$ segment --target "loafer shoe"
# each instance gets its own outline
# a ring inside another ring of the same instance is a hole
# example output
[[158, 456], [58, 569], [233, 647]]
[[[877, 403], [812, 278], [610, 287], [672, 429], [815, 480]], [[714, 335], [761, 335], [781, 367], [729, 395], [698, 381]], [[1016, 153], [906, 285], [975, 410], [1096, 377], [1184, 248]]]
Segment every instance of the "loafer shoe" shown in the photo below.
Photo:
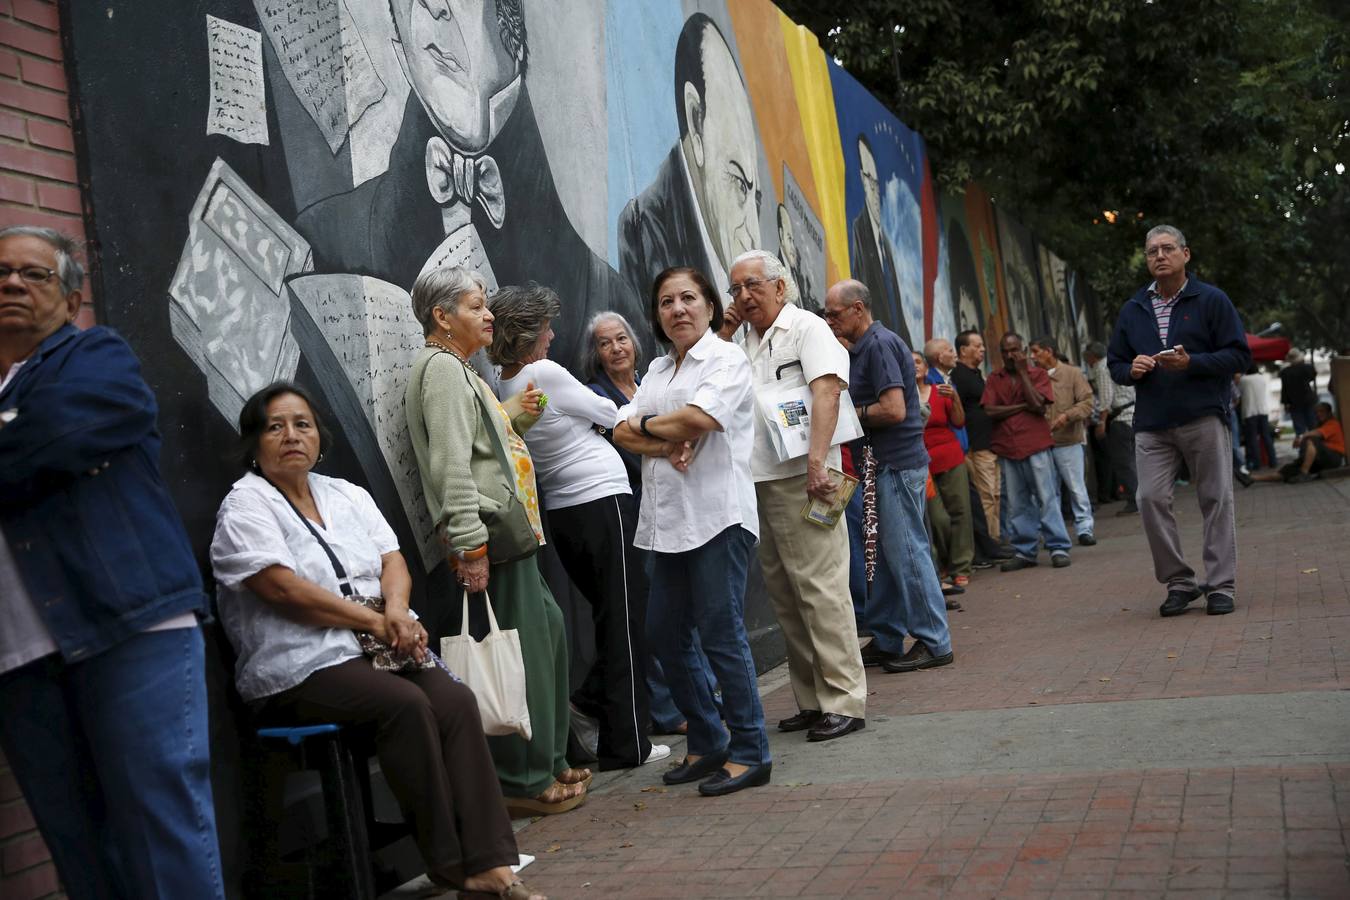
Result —
[[1071, 563], [1070, 554], [1063, 552], [1052, 554], [1051, 559], [1052, 567], [1057, 568], [1061, 568], [1068, 567]]
[[721, 771], [721, 766], [729, 759], [728, 751], [706, 755], [691, 763], [687, 757], [678, 766], [663, 774], [662, 779], [665, 784], [672, 785], [688, 783], [701, 780], [716, 772]]
[[1234, 598], [1229, 595], [1222, 593], [1212, 593], [1208, 595], [1206, 605], [1206, 612], [1210, 615], [1221, 615], [1231, 613], [1235, 610]]
[[808, 734], [808, 741], [813, 742], [826, 741], [845, 736], [856, 731], [863, 730], [866, 726], [865, 719], [860, 717], [852, 717], [839, 714], [828, 713], [823, 715], [815, 726], [811, 728]]
[[777, 725], [778, 730], [785, 732], [794, 732], [813, 728], [823, 717], [822, 712], [817, 710], [800, 710], [797, 714], [779, 721]]
[[1170, 589], [1159, 611], [1162, 617], [1169, 617], [1179, 615], [1185, 612], [1190, 603], [1199, 598], [1201, 594], [1199, 590], [1189, 591], [1178, 589]]
[[943, 666], [952, 663], [954, 659], [954, 653], [950, 651], [940, 656], [935, 656], [923, 642], [917, 641], [898, 661], [882, 663], [882, 668], [886, 671], [892, 673], [902, 673]]
[[901, 654], [887, 652], [879, 648], [874, 640], [861, 650], [861, 657], [865, 667], [880, 666], [887, 662], [898, 662], [901, 658]]
[[1030, 559], [1020, 556], [1015, 556], [1002, 563], [1000, 567], [1000, 571], [1005, 572], [1011, 572], [1023, 569], [1037, 566], [1038, 562], [1034, 559]]
[[1085, 533], [1078, 536], [1078, 543], [1083, 546], [1095, 546], [1098, 542], [1094, 535], [1091, 533]]
[[769, 783], [773, 763], [769, 762], [750, 767], [740, 775], [734, 777], [726, 770], [719, 767], [716, 773], [699, 785], [699, 793], [705, 796], [721, 796], [737, 792], [746, 788], [762, 786]]

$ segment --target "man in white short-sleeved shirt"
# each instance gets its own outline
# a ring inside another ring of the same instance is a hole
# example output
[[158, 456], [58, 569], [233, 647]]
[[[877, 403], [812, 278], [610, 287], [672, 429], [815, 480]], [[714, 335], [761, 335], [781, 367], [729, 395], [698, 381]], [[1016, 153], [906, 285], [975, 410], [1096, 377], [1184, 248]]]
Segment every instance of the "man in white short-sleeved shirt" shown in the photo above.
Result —
[[799, 713], [779, 722], [780, 731], [809, 730], [808, 740], [824, 742], [865, 728], [865, 678], [848, 585], [849, 541], [846, 527], [826, 528], [806, 520], [802, 513], [809, 499], [830, 500], [836, 488], [829, 469], [840, 469], [840, 449], [830, 444], [837, 424], [841, 390], [847, 385], [850, 363], [848, 354], [822, 319], [788, 302], [793, 291], [788, 272], [774, 254], [752, 250], [738, 257], [732, 266], [729, 293], [747, 324], [743, 345], [750, 360], [756, 397], [807, 386], [811, 397], [809, 451], [804, 455], [779, 462], [762, 406], [757, 412], [751, 468], [755, 485], [760, 526], [759, 562], [786, 642], [791, 681]]

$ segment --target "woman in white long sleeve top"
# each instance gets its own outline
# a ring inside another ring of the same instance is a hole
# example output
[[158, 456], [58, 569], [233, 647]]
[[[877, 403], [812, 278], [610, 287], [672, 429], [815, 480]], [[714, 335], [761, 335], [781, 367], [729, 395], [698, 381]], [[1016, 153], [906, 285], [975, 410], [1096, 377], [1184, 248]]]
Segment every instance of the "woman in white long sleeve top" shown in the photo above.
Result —
[[561, 366], [545, 358], [553, 335], [550, 324], [561, 306], [553, 290], [533, 283], [523, 287], [501, 287], [489, 301], [495, 327], [489, 357], [503, 369], [499, 390], [504, 397], [531, 384], [548, 397], [542, 416], [524, 436], [533, 461], [552, 540], [569, 577], [591, 604], [598, 657], [586, 682], [573, 698], [578, 707], [600, 720], [598, 760], [601, 769], [629, 768], [669, 756], [669, 748], [648, 742], [649, 700], [646, 684], [645, 614], [648, 585], [642, 562], [633, 545], [637, 514], [625, 467], [615, 448], [595, 429], [612, 427], [617, 411], [614, 403], [593, 393]]

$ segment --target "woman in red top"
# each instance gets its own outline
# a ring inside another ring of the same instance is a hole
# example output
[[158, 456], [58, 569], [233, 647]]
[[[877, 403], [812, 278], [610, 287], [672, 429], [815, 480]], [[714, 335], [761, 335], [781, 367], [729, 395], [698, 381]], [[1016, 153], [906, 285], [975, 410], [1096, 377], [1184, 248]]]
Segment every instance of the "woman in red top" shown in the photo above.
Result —
[[927, 382], [929, 368], [922, 354], [914, 353], [920, 403], [930, 410], [925, 426], [924, 439], [930, 458], [929, 471], [936, 488], [936, 495], [927, 501], [927, 509], [931, 527], [935, 564], [956, 587], [964, 588], [969, 582], [974, 552], [973, 527], [970, 508], [968, 474], [964, 455], [954, 428], [965, 427], [965, 414], [959, 396], [951, 385], [944, 383], [934, 385]]

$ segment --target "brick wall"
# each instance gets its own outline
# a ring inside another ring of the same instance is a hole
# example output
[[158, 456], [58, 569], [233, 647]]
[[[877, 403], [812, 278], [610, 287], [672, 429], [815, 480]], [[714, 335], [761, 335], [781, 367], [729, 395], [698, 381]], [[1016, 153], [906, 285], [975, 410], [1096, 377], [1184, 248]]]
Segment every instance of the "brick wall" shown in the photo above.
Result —
[[[56, 228], [81, 241], [86, 240], [84, 231], [57, 8], [54, 2], [46, 0], [0, 0], [0, 227], [15, 224], [31, 224]], [[87, 292], [79, 325], [86, 326], [93, 323], [91, 299]]]
[[[41, 0], [0, 0], [0, 227], [15, 224], [33, 224], [56, 228], [81, 241], [85, 239], [76, 169], [57, 8], [54, 3]], [[29, 900], [61, 896], [55, 869], [6, 760], [0, 754], [0, 896], [7, 900]], [[82, 326], [93, 323], [93, 309], [87, 302], [81, 317]]]

